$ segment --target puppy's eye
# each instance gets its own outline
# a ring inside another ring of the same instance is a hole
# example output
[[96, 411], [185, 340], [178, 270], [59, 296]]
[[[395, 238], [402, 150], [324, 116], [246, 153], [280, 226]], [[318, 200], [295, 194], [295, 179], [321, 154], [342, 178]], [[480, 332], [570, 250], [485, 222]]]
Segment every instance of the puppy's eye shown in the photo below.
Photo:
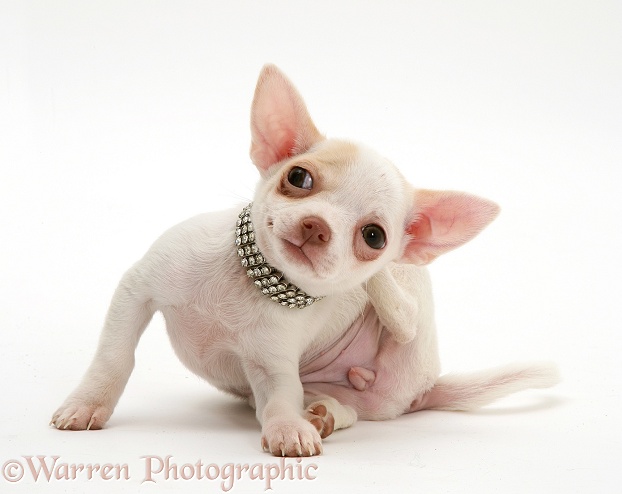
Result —
[[288, 177], [288, 182], [295, 187], [308, 190], [311, 190], [313, 186], [313, 179], [311, 175], [308, 171], [303, 168], [299, 167], [295, 167], [290, 170]]
[[368, 246], [374, 249], [381, 249], [385, 246], [386, 242], [386, 236], [384, 230], [379, 226], [375, 224], [371, 224], [363, 227], [362, 232], [363, 237]]

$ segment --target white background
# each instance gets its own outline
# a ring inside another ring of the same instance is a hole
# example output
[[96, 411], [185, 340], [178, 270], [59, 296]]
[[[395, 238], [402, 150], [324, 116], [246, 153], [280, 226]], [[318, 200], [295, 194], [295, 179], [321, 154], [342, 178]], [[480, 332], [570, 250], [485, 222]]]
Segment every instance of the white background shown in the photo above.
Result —
[[[478, 239], [432, 265], [444, 371], [472, 370], [517, 360], [551, 359], [559, 364], [565, 381], [554, 389], [524, 392], [477, 413], [423, 412], [382, 423], [360, 423], [325, 440], [325, 455], [302, 463], [317, 464], [316, 479], [275, 483], [274, 492], [576, 493], [620, 492], [622, 451], [620, 290], [622, 125], [622, 10], [620, 2], [528, 0], [519, 2], [353, 1], [133, 1], [0, 1], [0, 393], [0, 463], [30, 455], [60, 455], [60, 462], [129, 464], [130, 481], [75, 480], [34, 483], [28, 471], [19, 483], [0, 478], [1, 492], [219, 492], [219, 483], [202, 480], [144, 482], [144, 455], [171, 456], [174, 463], [253, 463], [274, 461], [260, 450], [259, 428], [250, 409], [215, 390], [185, 370], [172, 354], [161, 319], [156, 317], [139, 345], [136, 369], [108, 427], [100, 432], [62, 433], [46, 426], [52, 413], [78, 381], [90, 360], [107, 306], [118, 279], [163, 230], [191, 215], [249, 201], [258, 176], [248, 157], [250, 101], [258, 72], [265, 61], [277, 63], [299, 87], [319, 128], [330, 136], [353, 137], [389, 156], [415, 186], [466, 190], [499, 201], [503, 213]], [[263, 482], [238, 481], [232, 492], [264, 492]]]

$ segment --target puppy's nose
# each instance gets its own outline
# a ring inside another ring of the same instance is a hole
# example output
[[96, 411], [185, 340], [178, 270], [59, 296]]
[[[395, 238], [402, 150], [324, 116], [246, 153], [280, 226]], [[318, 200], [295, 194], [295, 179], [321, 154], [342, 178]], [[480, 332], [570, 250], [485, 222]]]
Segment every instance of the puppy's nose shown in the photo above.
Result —
[[303, 239], [305, 243], [324, 244], [330, 240], [331, 232], [330, 228], [324, 220], [318, 217], [312, 216], [314, 217], [307, 217], [301, 221]]

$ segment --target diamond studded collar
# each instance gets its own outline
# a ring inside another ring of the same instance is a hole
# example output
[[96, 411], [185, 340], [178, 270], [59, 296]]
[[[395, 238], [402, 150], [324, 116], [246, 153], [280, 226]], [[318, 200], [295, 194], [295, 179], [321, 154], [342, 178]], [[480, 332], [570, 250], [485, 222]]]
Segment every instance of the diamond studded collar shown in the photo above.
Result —
[[273, 301], [285, 307], [302, 309], [311, 305], [324, 297], [314, 297], [307, 294], [285, 278], [283, 273], [268, 264], [255, 243], [255, 231], [250, 217], [252, 202], [242, 210], [237, 219], [235, 234], [235, 243], [238, 255], [241, 259], [241, 264], [246, 270], [247, 275], [262, 293]]

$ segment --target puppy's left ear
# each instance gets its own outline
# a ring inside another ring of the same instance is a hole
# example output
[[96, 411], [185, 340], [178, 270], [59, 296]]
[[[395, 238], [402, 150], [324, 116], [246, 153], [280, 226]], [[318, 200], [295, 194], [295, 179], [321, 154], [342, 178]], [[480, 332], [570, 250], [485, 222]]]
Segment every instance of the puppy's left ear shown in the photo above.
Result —
[[262, 176], [266, 176], [268, 170], [275, 164], [289, 157], [306, 151], [314, 144], [323, 139], [310, 117], [303, 100], [293, 85], [275, 65], [265, 65], [262, 70], [258, 80], [252, 105], [251, 116], [251, 134], [252, 138], [250, 154], [252, 160], [259, 170]]
[[416, 190], [413, 207], [406, 228], [403, 252], [400, 262], [422, 265], [428, 264], [440, 255], [464, 244], [473, 238], [491, 222], [498, 215], [500, 208], [494, 202], [461, 192], [422, 190]]

